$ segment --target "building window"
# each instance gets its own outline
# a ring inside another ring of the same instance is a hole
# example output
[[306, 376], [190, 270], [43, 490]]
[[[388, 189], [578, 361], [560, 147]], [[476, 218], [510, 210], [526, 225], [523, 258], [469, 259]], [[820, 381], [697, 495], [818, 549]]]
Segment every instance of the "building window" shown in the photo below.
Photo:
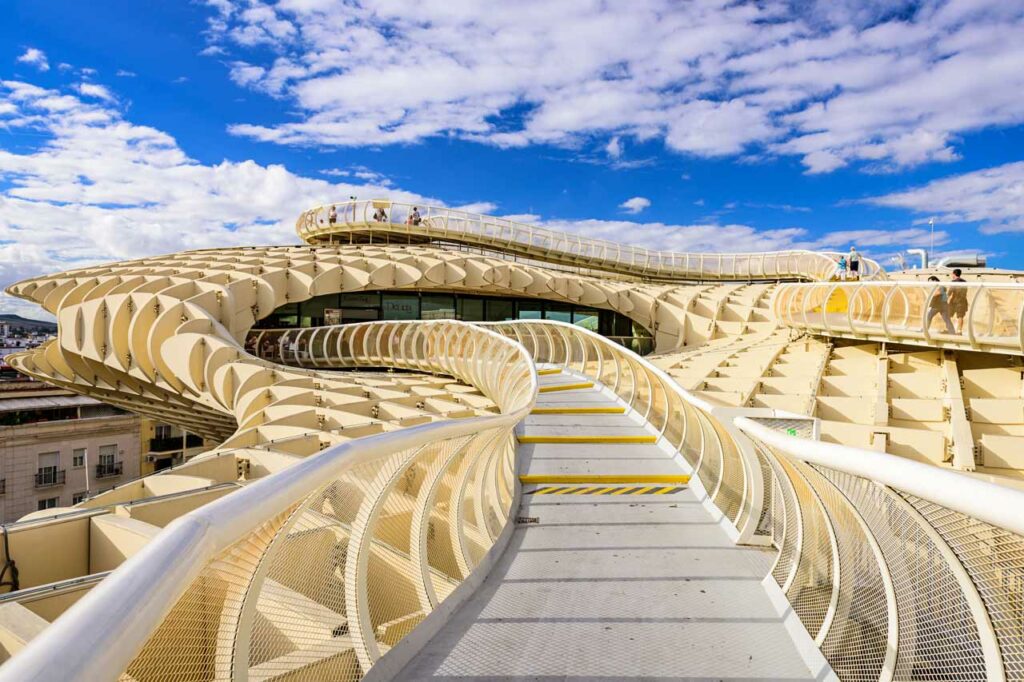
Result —
[[113, 466], [117, 451], [117, 445], [101, 445], [99, 448], [99, 464], [102, 466]]
[[63, 484], [65, 479], [65, 471], [60, 468], [60, 452], [48, 452], [38, 454], [38, 466], [35, 478], [35, 487], [45, 487]]
[[43, 510], [55, 508], [59, 505], [60, 497], [52, 497], [48, 498], [39, 499], [37, 503], [37, 510]]
[[76, 505], [80, 503], [85, 500], [86, 496], [86, 492], [78, 492], [73, 494], [72, 501], [72, 505]]
[[172, 437], [172, 427], [169, 425], [161, 424], [155, 426], [154, 435], [156, 439], [168, 439]]
[[73, 450], [73, 459], [72, 466], [75, 468], [79, 468], [84, 466], [87, 455], [87, 450], [84, 448], [77, 448]]

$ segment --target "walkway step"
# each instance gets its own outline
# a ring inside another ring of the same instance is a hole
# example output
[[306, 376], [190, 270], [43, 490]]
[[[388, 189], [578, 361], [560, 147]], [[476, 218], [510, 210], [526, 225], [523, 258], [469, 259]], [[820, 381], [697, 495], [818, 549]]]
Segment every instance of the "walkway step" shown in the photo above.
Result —
[[582, 473], [578, 474], [523, 474], [518, 477], [522, 484], [557, 484], [572, 483], [631, 484], [635, 485], [643, 483], [650, 484], [685, 484], [689, 482], [691, 476], [687, 474], [642, 474], [630, 473], [608, 474], [593, 474]]
[[541, 415], [550, 414], [554, 415], [577, 414], [625, 414], [626, 410], [624, 407], [587, 407], [577, 406], [575, 407], [537, 407], [532, 410], [530, 414], [537, 415]]
[[554, 444], [652, 444], [657, 442], [657, 437], [652, 435], [597, 435], [593, 436], [587, 435], [520, 435], [517, 440], [521, 443]]
[[675, 494], [685, 490], [686, 486], [667, 486], [657, 485], [649, 486], [645, 485], [639, 486], [544, 486], [522, 493], [527, 495], [655, 495]]
[[538, 387], [539, 393], [546, 393], [562, 391], [589, 389], [594, 387], [594, 382], [578, 382], [580, 383], [558, 384]]

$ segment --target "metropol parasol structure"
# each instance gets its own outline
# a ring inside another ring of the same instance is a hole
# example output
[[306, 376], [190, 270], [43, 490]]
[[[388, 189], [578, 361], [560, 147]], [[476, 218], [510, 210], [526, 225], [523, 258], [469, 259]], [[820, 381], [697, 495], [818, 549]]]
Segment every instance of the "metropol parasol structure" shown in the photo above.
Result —
[[[189, 430], [218, 445], [173, 467], [114, 487], [71, 507], [39, 511], [3, 528], [5, 560], [0, 607], [0, 680], [593, 679], [699, 679], [1024, 680], [1024, 289], [1013, 272], [977, 269], [954, 285], [942, 268], [890, 273], [862, 258], [859, 280], [834, 281], [836, 254], [801, 251], [729, 254], [659, 252], [474, 214], [379, 199], [315, 207], [299, 215], [297, 246], [204, 249], [87, 268], [22, 281], [7, 290], [57, 316], [57, 338], [8, 359], [26, 375]], [[949, 298], [967, 303], [954, 328], [943, 320]]]

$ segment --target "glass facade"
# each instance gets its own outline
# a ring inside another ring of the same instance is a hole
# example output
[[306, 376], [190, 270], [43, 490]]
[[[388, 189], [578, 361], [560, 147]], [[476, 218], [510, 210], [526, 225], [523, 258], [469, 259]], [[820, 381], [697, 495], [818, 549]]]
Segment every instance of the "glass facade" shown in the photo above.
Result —
[[277, 329], [353, 323], [380, 320], [420, 320], [455, 319], [467, 321], [501, 321], [521, 319], [552, 320], [574, 324], [612, 338], [642, 353], [650, 352], [654, 345], [648, 331], [625, 316], [616, 312], [561, 302], [538, 299], [411, 291], [375, 291], [323, 295], [305, 301], [285, 304], [257, 324], [254, 329]]

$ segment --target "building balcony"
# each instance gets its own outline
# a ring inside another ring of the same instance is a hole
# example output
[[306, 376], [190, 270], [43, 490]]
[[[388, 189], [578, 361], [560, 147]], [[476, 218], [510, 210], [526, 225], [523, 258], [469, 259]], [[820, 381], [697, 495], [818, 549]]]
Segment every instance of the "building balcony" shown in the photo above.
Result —
[[35, 488], [45, 488], [64, 484], [66, 479], [66, 470], [42, 469], [35, 474]]
[[123, 472], [123, 462], [113, 462], [115, 463], [103, 464], [97, 464], [95, 469], [96, 473], [96, 478], [100, 479], [112, 477], [121, 476]]
[[203, 440], [200, 436], [192, 434], [188, 434], [184, 439], [180, 436], [165, 438], [151, 438], [149, 442], [149, 452], [163, 452], [180, 451], [184, 449], [202, 446]]

